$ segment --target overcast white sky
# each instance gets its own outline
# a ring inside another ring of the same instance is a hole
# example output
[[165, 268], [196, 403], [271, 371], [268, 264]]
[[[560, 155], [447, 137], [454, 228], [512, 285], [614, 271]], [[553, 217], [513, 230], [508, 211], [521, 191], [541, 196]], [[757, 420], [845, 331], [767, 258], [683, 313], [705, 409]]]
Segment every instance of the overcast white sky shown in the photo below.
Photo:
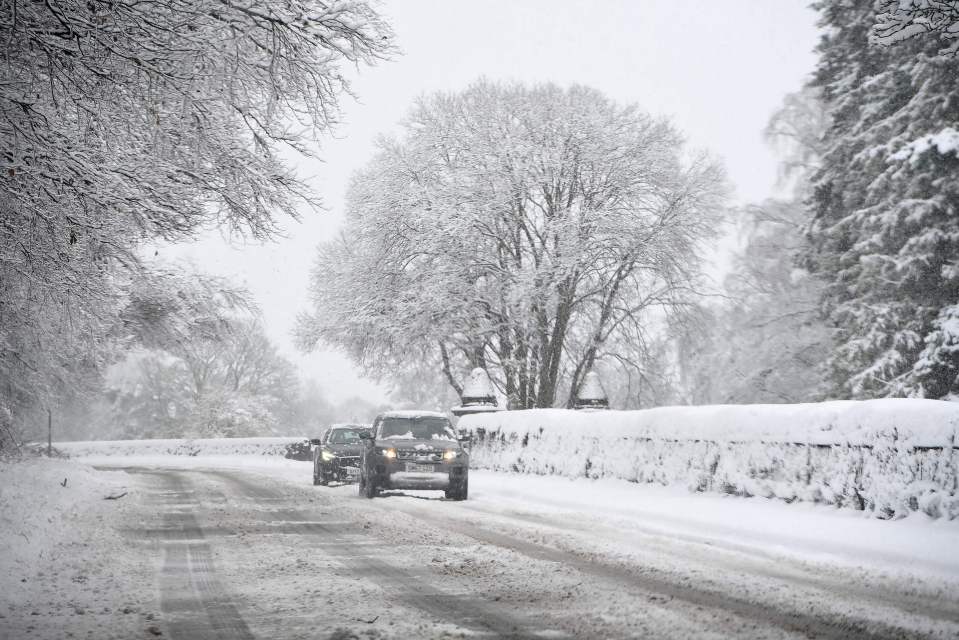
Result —
[[342, 221], [344, 196], [349, 175], [371, 158], [375, 135], [393, 130], [416, 96], [423, 93], [459, 90], [478, 78], [589, 85], [624, 103], [636, 103], [652, 114], [670, 116], [694, 148], [705, 148], [724, 159], [738, 202], [760, 201], [773, 193], [777, 160], [761, 139], [762, 128], [785, 94], [797, 90], [814, 66], [815, 13], [807, 8], [808, 0], [604, 0], [591, 2], [567, 0], [496, 0], [483, 2], [452, 0], [391, 0], [380, 7], [394, 29], [402, 53], [392, 61], [358, 71], [353, 86], [359, 101], [343, 98], [343, 124], [322, 146], [323, 163], [302, 161], [297, 164], [325, 200], [327, 212], [305, 212], [302, 223], [284, 223], [287, 238], [268, 245], [231, 246], [215, 234], [196, 243], [161, 250], [161, 258], [188, 260], [204, 271], [230, 277], [251, 290], [261, 308], [267, 330], [285, 354], [298, 364], [304, 377], [314, 377], [334, 401], [357, 393], [378, 402], [386, 391], [360, 375], [344, 356], [331, 350], [299, 355], [290, 335], [297, 313], [308, 307], [307, 286], [316, 246], [336, 233]]

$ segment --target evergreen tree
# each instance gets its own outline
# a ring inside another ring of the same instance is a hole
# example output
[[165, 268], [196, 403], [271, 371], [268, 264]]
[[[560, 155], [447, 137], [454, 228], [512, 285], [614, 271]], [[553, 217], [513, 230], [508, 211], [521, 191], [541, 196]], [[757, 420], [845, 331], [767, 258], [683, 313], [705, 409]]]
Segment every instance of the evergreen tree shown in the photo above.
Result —
[[829, 361], [834, 395], [857, 398], [911, 395], [940, 398], [959, 391], [957, 380], [959, 330], [955, 329], [959, 294], [959, 91], [959, 59], [939, 53], [942, 43], [937, 37], [917, 37], [886, 47], [869, 43], [869, 34], [877, 19], [872, 2], [834, 0], [817, 3], [824, 33], [819, 46], [820, 61], [810, 85], [819, 89], [831, 116], [820, 168], [813, 177], [811, 247], [806, 256], [809, 269], [828, 280], [822, 309], [836, 329], [837, 345]]

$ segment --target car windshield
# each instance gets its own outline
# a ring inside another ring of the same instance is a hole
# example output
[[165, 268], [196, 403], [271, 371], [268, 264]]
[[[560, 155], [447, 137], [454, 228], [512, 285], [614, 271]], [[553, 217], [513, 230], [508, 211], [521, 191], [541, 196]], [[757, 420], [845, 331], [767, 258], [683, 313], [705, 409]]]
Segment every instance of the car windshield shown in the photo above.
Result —
[[422, 416], [420, 417], [387, 417], [382, 420], [379, 430], [379, 437], [385, 439], [452, 440], [456, 441], [456, 437], [448, 420], [444, 417]]
[[355, 444], [360, 442], [360, 433], [364, 430], [358, 429], [335, 429], [331, 431], [328, 442], [331, 444]]

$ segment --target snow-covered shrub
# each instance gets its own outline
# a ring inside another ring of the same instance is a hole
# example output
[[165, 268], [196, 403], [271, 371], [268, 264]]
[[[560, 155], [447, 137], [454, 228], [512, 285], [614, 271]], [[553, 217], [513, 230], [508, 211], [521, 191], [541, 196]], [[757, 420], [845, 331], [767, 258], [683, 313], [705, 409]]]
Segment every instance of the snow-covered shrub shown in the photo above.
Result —
[[868, 511], [881, 518], [898, 518], [919, 510], [933, 517], [955, 518], [959, 513], [956, 436], [959, 425], [959, 404], [930, 400], [888, 399], [861, 402], [849, 401], [788, 405], [726, 405], [695, 407], [668, 407], [639, 411], [582, 412], [555, 409], [504, 412], [463, 417], [458, 426], [475, 434], [471, 460], [474, 467], [513, 472], [596, 478], [617, 478], [635, 482], [686, 486], [689, 490], [822, 503]]
[[69, 456], [77, 458], [111, 456], [201, 456], [222, 455], [229, 456], [256, 455], [284, 457], [291, 445], [302, 442], [303, 438], [291, 437], [250, 437], [246, 438], [185, 439], [153, 439], [129, 440], [73, 442], [56, 443], [56, 448]]

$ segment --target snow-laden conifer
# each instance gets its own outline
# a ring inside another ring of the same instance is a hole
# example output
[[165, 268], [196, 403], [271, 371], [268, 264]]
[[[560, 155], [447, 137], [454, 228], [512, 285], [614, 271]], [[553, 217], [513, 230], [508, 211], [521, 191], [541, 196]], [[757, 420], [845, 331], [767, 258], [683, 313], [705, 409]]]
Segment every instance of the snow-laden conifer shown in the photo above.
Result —
[[813, 219], [808, 265], [828, 280], [824, 310], [837, 329], [838, 346], [830, 361], [834, 395], [859, 398], [899, 395], [943, 397], [956, 389], [956, 355], [950, 350], [949, 317], [959, 298], [959, 159], [954, 133], [959, 125], [958, 58], [939, 55], [940, 41], [926, 37], [909, 38], [887, 48], [869, 44], [869, 33], [877, 16], [870, 3], [818, 2], [825, 32], [819, 46], [820, 60], [812, 84], [820, 88], [831, 117], [820, 170], [813, 176]]

